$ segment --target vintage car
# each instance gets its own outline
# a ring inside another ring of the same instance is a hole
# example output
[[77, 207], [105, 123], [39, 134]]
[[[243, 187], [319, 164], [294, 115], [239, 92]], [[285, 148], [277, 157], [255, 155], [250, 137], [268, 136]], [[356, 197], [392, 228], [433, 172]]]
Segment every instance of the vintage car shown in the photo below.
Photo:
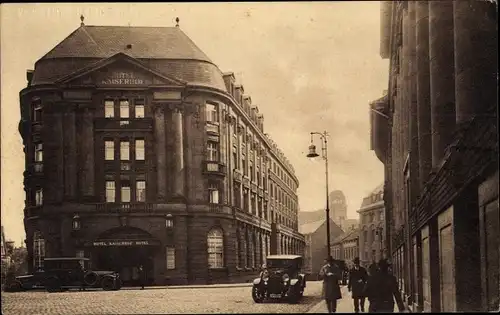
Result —
[[44, 270], [40, 270], [31, 275], [17, 276], [14, 282], [8, 285], [9, 291], [18, 291], [34, 289], [43, 287], [49, 292], [58, 292], [67, 290], [73, 288], [83, 289], [88, 288], [102, 288], [105, 290], [119, 290], [122, 283], [118, 272], [112, 271], [104, 271], [88, 270], [89, 259], [78, 257], [62, 257], [58, 258], [44, 258]]
[[306, 286], [306, 281], [305, 274], [301, 272], [302, 264], [302, 257], [297, 255], [269, 255], [266, 260], [266, 266], [258, 278], [253, 280], [252, 295], [253, 300], [257, 303], [261, 303], [267, 299], [285, 299], [290, 303], [298, 303], [302, 297]]

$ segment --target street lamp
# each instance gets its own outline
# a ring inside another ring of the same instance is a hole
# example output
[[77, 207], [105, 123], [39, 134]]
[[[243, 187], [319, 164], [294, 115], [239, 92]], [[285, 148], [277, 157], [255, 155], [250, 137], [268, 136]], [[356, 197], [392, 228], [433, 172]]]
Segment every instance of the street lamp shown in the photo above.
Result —
[[329, 211], [330, 213], [329, 204], [329, 190], [328, 161], [327, 140], [328, 134], [325, 130], [323, 133], [315, 132], [311, 132], [311, 144], [309, 147], [309, 152], [306, 157], [313, 159], [319, 156], [316, 152], [316, 147], [313, 143], [313, 135], [319, 135], [322, 141], [322, 157], [325, 161], [326, 190], [326, 206], [325, 213], [326, 211], [327, 243], [327, 247], [328, 257], [332, 256], [331, 255], [330, 240], [330, 220]]

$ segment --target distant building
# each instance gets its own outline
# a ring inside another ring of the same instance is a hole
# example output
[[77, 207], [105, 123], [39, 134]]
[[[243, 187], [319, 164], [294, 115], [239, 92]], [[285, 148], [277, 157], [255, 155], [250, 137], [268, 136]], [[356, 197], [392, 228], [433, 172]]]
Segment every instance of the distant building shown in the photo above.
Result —
[[359, 237], [360, 249], [360, 259], [363, 264], [368, 264], [374, 261], [377, 261], [384, 257], [384, 235], [385, 227], [384, 212], [385, 212], [383, 196], [383, 184], [381, 184], [367, 196], [363, 200], [361, 207], [358, 211], [360, 218], [360, 233]]
[[342, 234], [335, 239], [331, 246], [332, 258], [340, 260], [344, 260], [347, 266], [352, 266], [354, 258], [359, 257], [359, 229], [352, 229], [347, 232]]
[[[323, 264], [324, 260], [327, 256], [327, 246], [326, 237], [327, 233], [326, 224], [326, 220], [322, 219], [317, 221], [303, 224], [299, 226], [299, 232], [305, 236], [304, 266], [307, 274], [311, 275], [313, 279], [318, 275], [319, 271]], [[332, 243], [337, 237], [343, 233], [339, 226], [330, 218], [330, 242]]]
[[357, 229], [359, 226], [359, 220], [357, 219], [346, 219], [344, 222], [343, 227], [343, 229], [345, 232], [349, 231], [353, 229]]
[[329, 199], [329, 205], [331, 216], [335, 223], [343, 229], [345, 228], [345, 221], [347, 218], [347, 204], [345, 196], [343, 192], [339, 190], [334, 191], [330, 192]]

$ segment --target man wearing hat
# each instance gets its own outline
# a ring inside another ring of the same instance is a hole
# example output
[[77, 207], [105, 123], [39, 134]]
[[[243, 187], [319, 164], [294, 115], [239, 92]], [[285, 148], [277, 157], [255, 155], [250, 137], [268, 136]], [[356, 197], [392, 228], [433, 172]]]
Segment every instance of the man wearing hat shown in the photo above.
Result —
[[342, 298], [339, 282], [341, 279], [341, 271], [337, 265], [334, 262], [333, 258], [330, 255], [327, 259], [327, 263], [321, 268], [319, 275], [320, 279], [323, 280], [323, 296], [325, 300], [327, 307], [328, 313], [335, 313], [337, 308], [337, 300]]
[[351, 293], [354, 303], [354, 307], [355, 313], [359, 313], [359, 311], [364, 312], [365, 299], [365, 295], [364, 290], [368, 277], [366, 269], [360, 266], [360, 261], [358, 257], [353, 259], [354, 266], [350, 272], [348, 286], [348, 290], [353, 292]]

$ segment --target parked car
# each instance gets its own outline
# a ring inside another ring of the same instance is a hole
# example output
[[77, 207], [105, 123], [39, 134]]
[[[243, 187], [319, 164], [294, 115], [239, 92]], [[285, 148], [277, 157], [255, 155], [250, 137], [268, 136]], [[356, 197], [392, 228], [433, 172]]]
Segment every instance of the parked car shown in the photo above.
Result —
[[253, 300], [257, 303], [261, 303], [267, 299], [285, 299], [290, 303], [298, 303], [302, 297], [306, 286], [306, 278], [304, 273], [301, 272], [303, 257], [296, 255], [271, 255], [266, 258], [266, 267], [261, 273], [259, 277], [253, 280], [252, 295]]
[[8, 285], [9, 291], [19, 291], [40, 288], [44, 288], [49, 292], [58, 292], [67, 290], [73, 288], [83, 289], [88, 288], [102, 288], [105, 290], [120, 290], [122, 283], [118, 272], [112, 271], [97, 271], [88, 269], [89, 259], [78, 257], [61, 257], [57, 258], [44, 258], [44, 270], [40, 270], [31, 275], [17, 276], [14, 282]]

